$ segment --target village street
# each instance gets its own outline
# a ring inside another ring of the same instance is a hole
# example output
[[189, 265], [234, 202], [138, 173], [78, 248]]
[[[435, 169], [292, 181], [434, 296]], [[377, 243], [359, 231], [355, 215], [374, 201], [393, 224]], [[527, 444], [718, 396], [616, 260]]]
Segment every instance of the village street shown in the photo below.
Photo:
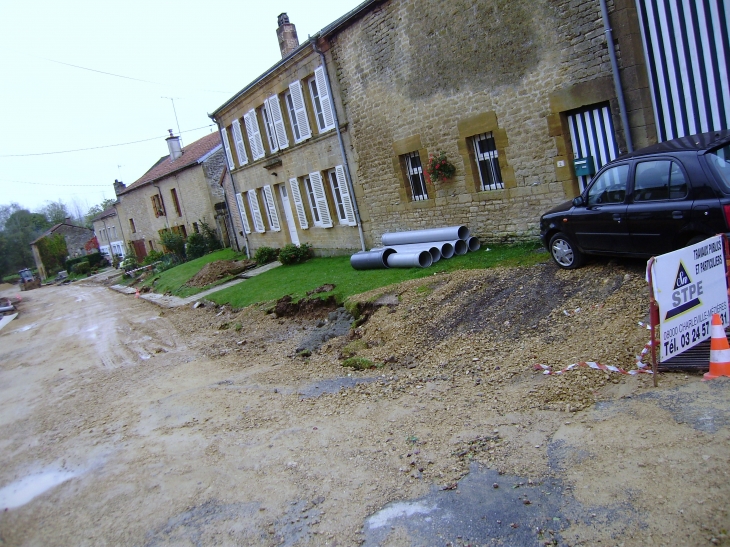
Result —
[[[577, 272], [560, 272], [550, 263], [529, 269], [462, 272], [406, 283], [352, 335], [328, 340], [308, 358], [295, 355], [298, 345], [326, 322], [327, 312], [280, 319], [255, 307], [239, 311], [209, 305], [168, 310], [89, 281], [22, 292], [20, 315], [0, 332], [0, 546], [373, 545], [633, 546], [728, 545], [730, 490], [730, 378], [703, 383], [697, 374], [663, 373], [656, 390], [648, 373], [631, 376], [581, 369], [555, 377], [533, 371], [536, 361], [560, 367], [591, 357], [627, 368], [649, 335], [636, 325], [643, 315], [641, 266], [600, 263]], [[384, 367], [365, 371], [342, 368], [340, 355], [350, 347]], [[6, 284], [0, 294], [18, 294]]]

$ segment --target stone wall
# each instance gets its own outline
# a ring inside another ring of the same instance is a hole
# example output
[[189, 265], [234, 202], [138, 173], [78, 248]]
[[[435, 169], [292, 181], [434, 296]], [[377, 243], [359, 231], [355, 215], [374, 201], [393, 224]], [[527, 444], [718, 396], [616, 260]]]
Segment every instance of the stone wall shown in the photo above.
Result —
[[[571, 156], [564, 111], [606, 101], [610, 102], [617, 130], [621, 130], [599, 2], [595, 0], [493, 0], [486, 2], [423, 0], [391, 0], [379, 4], [332, 38], [332, 53], [356, 159], [357, 184], [356, 191], [369, 246], [376, 245], [384, 232], [450, 225], [465, 224], [482, 240], [497, 242], [535, 238], [540, 214], [554, 205], [577, 194], [577, 182], [570, 167]], [[442, 149], [457, 169], [452, 181], [430, 184], [426, 201], [410, 200], [401, 154], [418, 151], [422, 161]], [[470, 137], [492, 131], [506, 188], [480, 192]]]

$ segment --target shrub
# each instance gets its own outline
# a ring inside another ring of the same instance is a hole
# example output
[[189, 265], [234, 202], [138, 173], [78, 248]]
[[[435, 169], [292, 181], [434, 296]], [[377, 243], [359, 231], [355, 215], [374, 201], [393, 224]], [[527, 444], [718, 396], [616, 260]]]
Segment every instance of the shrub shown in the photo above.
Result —
[[176, 255], [181, 261], [185, 261], [185, 241], [181, 235], [171, 231], [163, 231], [160, 236], [161, 241], [166, 250]]
[[218, 238], [217, 232], [210, 228], [210, 227], [204, 220], [198, 220], [199, 224], [202, 231], [203, 238], [205, 243], [206, 252], [211, 252], [222, 248], [222, 244]]
[[164, 257], [164, 253], [160, 251], [152, 250], [147, 254], [142, 263], [142, 265], [148, 265], [160, 261]]
[[279, 259], [282, 264], [287, 265], [296, 264], [304, 262], [312, 256], [311, 245], [307, 243], [304, 243], [299, 246], [288, 244], [281, 249], [279, 253]]
[[205, 237], [199, 233], [193, 233], [188, 236], [185, 250], [187, 258], [191, 260], [205, 255], [208, 250]]
[[71, 273], [82, 275], [88, 274], [90, 272], [91, 268], [89, 261], [80, 261], [73, 265], [71, 269]]
[[120, 268], [124, 269], [126, 273], [131, 270], [136, 269], [139, 265], [135, 257], [131, 255], [125, 258], [120, 264]]
[[269, 263], [277, 259], [279, 253], [279, 249], [275, 249], [267, 246], [262, 246], [255, 251], [254, 258], [257, 264], [262, 265]]
[[377, 367], [373, 362], [368, 359], [360, 357], [351, 357], [342, 362], [342, 366], [352, 368], [356, 370], [365, 370]]

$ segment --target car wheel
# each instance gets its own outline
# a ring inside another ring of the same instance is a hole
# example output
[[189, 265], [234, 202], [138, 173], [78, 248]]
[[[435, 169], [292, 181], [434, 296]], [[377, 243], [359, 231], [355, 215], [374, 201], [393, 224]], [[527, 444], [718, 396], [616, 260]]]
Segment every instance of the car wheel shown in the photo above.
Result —
[[577, 248], [569, 238], [559, 231], [550, 239], [550, 250], [552, 257], [559, 267], [566, 269], [574, 269], [579, 267], [583, 264], [584, 256]]

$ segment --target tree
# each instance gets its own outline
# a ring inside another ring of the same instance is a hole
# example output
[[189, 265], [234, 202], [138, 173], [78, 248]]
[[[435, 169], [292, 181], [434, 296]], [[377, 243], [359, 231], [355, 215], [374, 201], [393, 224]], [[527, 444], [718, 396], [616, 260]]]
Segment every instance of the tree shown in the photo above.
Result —
[[90, 207], [87, 212], [84, 216], [84, 222], [86, 227], [93, 230], [93, 218], [100, 214], [113, 205], [117, 201], [114, 199], [104, 199], [100, 204]]
[[12, 203], [8, 205], [0, 205], [0, 230], [4, 230], [6, 222], [11, 215], [16, 212], [22, 209], [20, 205], [16, 203]]
[[48, 202], [39, 212], [46, 216], [49, 222], [53, 225], [65, 222], [66, 218], [71, 216], [66, 205], [60, 200], [57, 202]]
[[0, 271], [3, 275], [25, 267], [33, 267], [35, 264], [29, 244], [52, 225], [42, 213], [32, 213], [26, 209], [18, 209], [11, 213], [5, 221], [3, 232], [5, 243], [5, 249], [3, 253], [6, 261], [0, 261], [4, 265], [5, 271]]

